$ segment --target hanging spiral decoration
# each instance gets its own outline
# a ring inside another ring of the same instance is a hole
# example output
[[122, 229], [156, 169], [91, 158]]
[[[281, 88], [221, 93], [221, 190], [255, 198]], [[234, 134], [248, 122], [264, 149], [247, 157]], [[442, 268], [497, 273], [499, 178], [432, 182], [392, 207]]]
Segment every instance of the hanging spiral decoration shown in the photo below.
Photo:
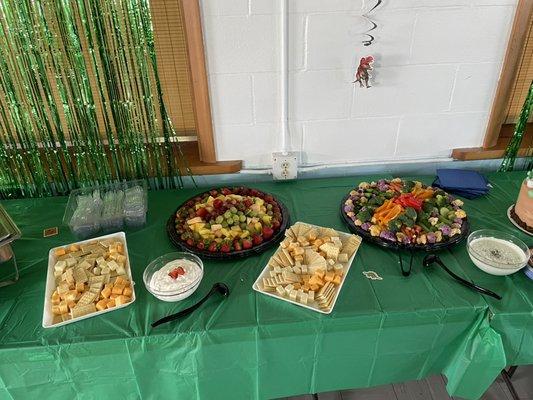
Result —
[[372, 8], [368, 11], [362, 15], [371, 25], [371, 28], [364, 33], [364, 34], [367, 38], [362, 42], [364, 46], [369, 46], [375, 41], [375, 37], [369, 32], [371, 32], [376, 29], [377, 29], [378, 25], [367, 15], [371, 13], [382, 4], [382, 0], [376, 0], [376, 2]]

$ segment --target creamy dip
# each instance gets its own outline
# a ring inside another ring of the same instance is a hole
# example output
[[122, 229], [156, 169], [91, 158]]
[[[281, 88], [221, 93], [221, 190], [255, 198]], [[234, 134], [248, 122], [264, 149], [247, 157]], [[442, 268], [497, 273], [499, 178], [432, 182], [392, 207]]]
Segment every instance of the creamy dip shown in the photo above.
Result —
[[[201, 268], [195, 263], [189, 260], [179, 259], [170, 262], [154, 273], [150, 281], [150, 288], [158, 292], [179, 292], [197, 281], [202, 274]], [[182, 275], [179, 275], [175, 280], [168, 274], [173, 270], [180, 267], [186, 272]]]
[[491, 266], [505, 269], [516, 269], [520, 264], [524, 264], [528, 261], [526, 256], [519, 246], [511, 242], [505, 240], [492, 237], [484, 237], [473, 240], [470, 244], [470, 247], [476, 255], [481, 256], [486, 263], [489, 262]]

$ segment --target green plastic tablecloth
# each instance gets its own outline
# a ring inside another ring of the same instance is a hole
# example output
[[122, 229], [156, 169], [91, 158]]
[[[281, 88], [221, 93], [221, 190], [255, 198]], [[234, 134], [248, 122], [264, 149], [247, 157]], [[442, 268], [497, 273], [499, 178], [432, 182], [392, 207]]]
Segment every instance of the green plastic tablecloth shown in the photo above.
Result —
[[[449, 394], [474, 399], [480, 397], [505, 365], [533, 363], [533, 284], [521, 272], [509, 277], [494, 277], [477, 270], [469, 259], [464, 243], [440, 254], [444, 262], [457, 273], [503, 295], [503, 301], [486, 298], [457, 284], [440, 269], [422, 270], [421, 255], [416, 257], [412, 277], [401, 277], [396, 254], [369, 244], [363, 244], [358, 252], [333, 312], [329, 315], [323, 315], [255, 292], [250, 288], [274, 250], [243, 260], [227, 262], [205, 261], [205, 277], [197, 292], [187, 300], [177, 303], [164, 303], [151, 296], [143, 286], [142, 271], [151, 260], [173, 250], [164, 230], [165, 223], [179, 203], [203, 189], [150, 192], [147, 226], [139, 230], [126, 233], [137, 297], [137, 301], [127, 308], [59, 328], [43, 329], [41, 325], [48, 249], [75, 241], [68, 229], [61, 227], [59, 236], [44, 239], [41, 234], [44, 228], [60, 225], [67, 198], [28, 199], [2, 202], [24, 234], [13, 246], [22, 271], [18, 284], [0, 289], [0, 398], [16, 399], [43, 398], [65, 399], [80, 398], [154, 399], [169, 396], [182, 399], [237, 399], [268, 398], [349, 388], [365, 387], [420, 378], [436, 373], [447, 374]], [[360, 181], [378, 177], [343, 177], [280, 183], [258, 183], [254, 186], [275, 194], [289, 208], [292, 219], [345, 230], [338, 211], [341, 197]], [[487, 197], [466, 202], [472, 229], [493, 228], [515, 234], [529, 244], [533, 240], [512, 226], [506, 216], [506, 210], [516, 198], [523, 173], [489, 174], [493, 188]], [[227, 283], [232, 292], [225, 301], [210, 301], [188, 318], [153, 329], [149, 325], [153, 320], [193, 305], [219, 280]], [[380, 281], [369, 280], [362, 275], [363, 270], [374, 270], [384, 278]], [[419, 177], [423, 182], [430, 183], [431, 177]]]

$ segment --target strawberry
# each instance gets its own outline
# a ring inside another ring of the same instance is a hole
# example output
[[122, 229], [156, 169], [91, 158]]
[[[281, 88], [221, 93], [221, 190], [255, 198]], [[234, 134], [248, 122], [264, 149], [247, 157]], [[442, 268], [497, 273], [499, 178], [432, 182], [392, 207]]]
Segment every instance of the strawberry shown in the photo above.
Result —
[[242, 246], [244, 250], [249, 249], [252, 247], [252, 242], [250, 240], [246, 239], [245, 238], [242, 242]]
[[204, 242], [200, 242], [197, 244], [197, 248], [200, 250], [204, 250], [205, 248], [205, 244]]
[[194, 244], [194, 240], [192, 238], [188, 238], [186, 242], [188, 246], [193, 246]]
[[251, 199], [247, 198], [243, 200], [243, 202], [246, 207], [250, 207], [253, 203], [253, 201]]
[[220, 251], [226, 253], [230, 252], [231, 249], [229, 244], [227, 243], [223, 243], [221, 246]]
[[237, 251], [241, 251], [242, 249], [241, 243], [239, 241], [235, 240], [233, 244], [234, 250]]
[[177, 267], [170, 271], [168, 274], [172, 279], [176, 279], [179, 277], [177, 276], [183, 275], [185, 274], [185, 270], [181, 267]]
[[208, 248], [208, 251], [211, 252], [216, 252], [217, 250], [217, 243], [215, 242], [211, 242], [211, 243]]
[[213, 207], [216, 209], [220, 209], [222, 207], [223, 203], [224, 202], [220, 199], [215, 199], [213, 202]]
[[262, 230], [263, 237], [264, 239], [268, 239], [271, 238], [274, 232], [273, 229], [267, 226], [264, 226]]
[[223, 195], [228, 195], [232, 193], [230, 189], [227, 188], [223, 188], [221, 191]]
[[256, 246], [262, 243], [263, 242], [263, 238], [259, 235], [254, 235], [252, 239], [254, 245], [256, 245]]

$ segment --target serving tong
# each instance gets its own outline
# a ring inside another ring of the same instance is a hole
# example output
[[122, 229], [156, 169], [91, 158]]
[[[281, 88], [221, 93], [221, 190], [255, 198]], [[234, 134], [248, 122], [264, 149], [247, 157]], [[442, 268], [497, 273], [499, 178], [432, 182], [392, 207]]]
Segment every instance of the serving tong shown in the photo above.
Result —
[[449, 269], [436, 254], [429, 254], [425, 256], [423, 262], [423, 266], [427, 268], [436, 263], [438, 265], [454, 279], [464, 286], [469, 288], [482, 294], [490, 296], [499, 300], [503, 298], [496, 293], [488, 289], [482, 287], [466, 280], [462, 278]]

